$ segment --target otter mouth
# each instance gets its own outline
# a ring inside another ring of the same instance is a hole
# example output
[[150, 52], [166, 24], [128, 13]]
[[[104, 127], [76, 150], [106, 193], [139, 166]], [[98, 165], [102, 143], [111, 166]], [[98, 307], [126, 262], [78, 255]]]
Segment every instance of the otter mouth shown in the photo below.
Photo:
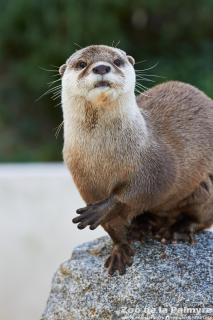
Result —
[[102, 88], [106, 87], [111, 88], [111, 86], [110, 82], [106, 81], [99, 81], [95, 83], [94, 88]]

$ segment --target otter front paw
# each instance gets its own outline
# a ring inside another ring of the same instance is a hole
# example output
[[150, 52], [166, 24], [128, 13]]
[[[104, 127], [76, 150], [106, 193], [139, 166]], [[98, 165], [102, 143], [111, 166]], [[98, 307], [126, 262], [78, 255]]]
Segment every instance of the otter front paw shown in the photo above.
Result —
[[107, 259], [105, 263], [105, 267], [108, 268], [108, 273], [111, 275], [113, 275], [116, 270], [118, 270], [119, 274], [122, 275], [126, 272], [126, 266], [131, 266], [133, 262], [134, 251], [133, 250], [128, 244], [115, 244], [113, 248], [111, 254]]
[[83, 229], [88, 226], [92, 230], [96, 229], [104, 220], [109, 211], [108, 200], [104, 200], [93, 204], [90, 204], [83, 208], [78, 209], [76, 212], [79, 216], [73, 219], [73, 223], [78, 223], [78, 227], [79, 229]]

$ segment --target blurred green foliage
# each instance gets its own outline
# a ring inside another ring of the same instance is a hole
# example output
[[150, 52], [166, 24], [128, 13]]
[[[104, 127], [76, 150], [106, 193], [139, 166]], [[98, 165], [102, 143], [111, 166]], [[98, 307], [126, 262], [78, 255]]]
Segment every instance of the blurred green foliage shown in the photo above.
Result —
[[[197, 86], [213, 97], [213, 0], [109, 0], [95, 0], [91, 1], [81, 0], [13, 0], [0, 0], [0, 62], [1, 66], [0, 107], [0, 161], [45, 161], [61, 159], [62, 139], [62, 131], [57, 140], [53, 131], [62, 120], [61, 107], [54, 107], [61, 100], [53, 101], [47, 94], [37, 101], [38, 97], [48, 89], [47, 83], [56, 79], [57, 69], [73, 51], [77, 49], [75, 42], [82, 47], [91, 44], [110, 44], [120, 41], [119, 46], [137, 59], [147, 61], [135, 66], [140, 69], [148, 67], [158, 61], [158, 66], [149, 72], [164, 76], [160, 81], [176, 79], [188, 82]], [[54, 69], [48, 73], [42, 69]]]

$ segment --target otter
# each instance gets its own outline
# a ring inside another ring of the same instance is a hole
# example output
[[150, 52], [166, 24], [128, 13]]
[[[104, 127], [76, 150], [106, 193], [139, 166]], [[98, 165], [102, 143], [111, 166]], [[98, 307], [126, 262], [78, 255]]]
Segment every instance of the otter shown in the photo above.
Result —
[[140, 239], [150, 229], [163, 239], [172, 240], [193, 239], [194, 233], [210, 226], [213, 222], [213, 100], [192, 85], [176, 81], [169, 81], [155, 86], [138, 96], [134, 93], [136, 81], [133, 58], [120, 49], [103, 45], [92, 45], [75, 52], [59, 69], [62, 79], [62, 106], [64, 122], [64, 143], [63, 154], [64, 160], [82, 197], [86, 203], [86, 207], [76, 210], [78, 216], [73, 219], [80, 230], [88, 226], [92, 230], [101, 225], [110, 236], [113, 242], [112, 251], [105, 264], [110, 275], [117, 271], [121, 274], [125, 273], [127, 267], [133, 263], [134, 252], [130, 242]]

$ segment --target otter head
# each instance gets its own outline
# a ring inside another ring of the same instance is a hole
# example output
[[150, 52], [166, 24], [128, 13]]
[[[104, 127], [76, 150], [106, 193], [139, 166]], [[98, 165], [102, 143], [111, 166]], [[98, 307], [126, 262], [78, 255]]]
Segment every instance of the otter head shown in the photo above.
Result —
[[69, 97], [81, 97], [95, 105], [104, 105], [117, 100], [121, 95], [134, 93], [135, 83], [134, 59], [130, 56], [127, 56], [125, 52], [116, 48], [103, 45], [92, 45], [77, 51], [67, 60], [65, 64], [60, 67], [59, 72], [62, 77], [62, 97], [69, 100]]

